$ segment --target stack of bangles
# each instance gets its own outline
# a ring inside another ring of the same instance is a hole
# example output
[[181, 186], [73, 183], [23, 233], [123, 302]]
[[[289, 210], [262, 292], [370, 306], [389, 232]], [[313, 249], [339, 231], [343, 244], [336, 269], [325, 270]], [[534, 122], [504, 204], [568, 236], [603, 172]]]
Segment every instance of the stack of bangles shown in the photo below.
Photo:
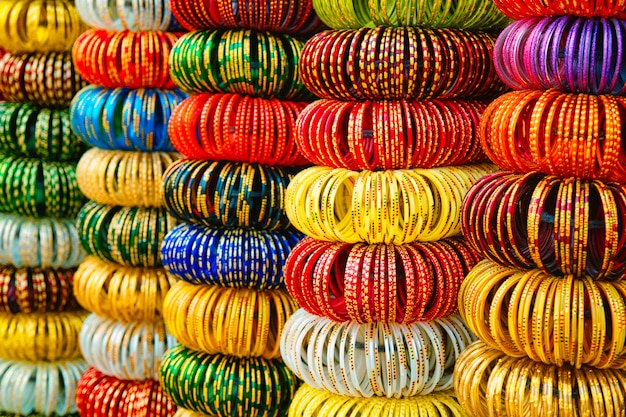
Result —
[[416, 241], [433, 241], [461, 234], [461, 208], [464, 196], [473, 184], [483, 176], [493, 171], [495, 166], [484, 164], [466, 166], [408, 170], [366, 171], [358, 172], [340, 168], [312, 167], [297, 174], [290, 183], [285, 198], [285, 208], [292, 225], [307, 235], [319, 240], [344, 242], [349, 243], [366, 242], [370, 244], [382, 243], [399, 245]]
[[163, 180], [164, 206], [180, 220], [208, 226], [245, 227], [267, 230], [285, 229], [290, 225], [285, 210], [285, 196], [287, 187], [297, 170], [293, 168], [223, 161], [202, 161], [185, 159], [175, 162], [166, 172]]
[[75, 96], [70, 109], [72, 128], [76, 135], [88, 144], [99, 148], [113, 150], [150, 151], [158, 151], [171, 152], [175, 150], [170, 141], [167, 132], [167, 123], [174, 109], [187, 95], [178, 90], [117, 88], [111, 89], [92, 86], [82, 90]]
[[586, 366], [579, 368], [567, 365], [562, 366], [548, 365], [525, 358], [514, 358], [479, 341], [475, 343], [462, 353], [457, 362], [454, 374], [454, 384], [461, 404], [470, 416], [515, 417], [533, 417], [579, 415], [615, 417], [622, 416], [626, 405], [626, 376], [624, 372], [616, 369], [598, 369]]
[[73, 270], [67, 269], [16, 268], [10, 265], [0, 265], [0, 312], [7, 313], [29, 313], [65, 311], [77, 309], [78, 305], [74, 298], [72, 289], [74, 276]]
[[0, 19], [3, 23], [0, 27], [0, 43], [5, 49], [13, 51], [33, 52], [66, 51], [71, 49], [73, 44], [78, 37], [86, 28], [75, 8], [73, 2], [66, 0], [15, 0], [0, 2]]
[[266, 5], [263, 1], [255, 0], [250, 1], [212, 0], [201, 0], [194, 2], [189, 2], [185, 0], [171, 0], [171, 8], [181, 24], [190, 31], [211, 28], [233, 29], [246, 28], [269, 32], [297, 34], [301, 36], [318, 32], [324, 27], [313, 9], [314, 0], [297, 1], [292, 0], [275, 2]]
[[297, 145], [306, 158], [317, 165], [360, 170], [426, 168], [437, 166], [470, 164], [485, 161], [486, 157], [479, 145], [478, 129], [480, 117], [486, 106], [485, 102], [456, 100], [406, 101], [354, 101], [318, 100], [305, 108], [298, 118], [296, 125]]
[[94, 256], [89, 256], [80, 265], [74, 275], [73, 289], [76, 298], [82, 307], [100, 316], [122, 321], [154, 321], [162, 317], [162, 306], [165, 295], [176, 281], [174, 277], [170, 276], [160, 268], [143, 268], [123, 266], [116, 263], [103, 261]]
[[174, 415], [175, 406], [162, 390], [158, 381], [149, 379], [144, 381], [123, 380], [103, 374], [95, 368], [91, 367], [81, 377], [76, 388], [76, 405], [81, 416], [108, 416], [124, 414], [130, 416], [151, 416]]
[[279, 337], [288, 318], [297, 309], [297, 305], [285, 290], [262, 291], [246, 288], [229, 288], [211, 285], [195, 285], [184, 282], [177, 282], [168, 293], [164, 302], [164, 319], [168, 324], [168, 328], [178, 341], [189, 348], [213, 354], [217, 353], [242, 357], [262, 357], [266, 359], [280, 358]]
[[283, 286], [283, 268], [287, 256], [302, 237], [300, 233], [292, 230], [270, 231], [260, 231], [252, 229], [212, 227], [212, 228], [185, 223], [181, 223], [164, 238], [161, 250], [162, 264], [170, 274], [193, 284], [203, 284], [262, 289], [275, 289]]
[[80, 358], [79, 332], [87, 313], [82, 311], [73, 312], [58, 312], [54, 314], [39, 313], [21, 314], [0, 314], [0, 359], [31, 361], [51, 361]]
[[178, 154], [162, 152], [148, 152], [113, 151], [94, 148], [83, 154], [77, 166], [76, 171], [79, 188], [88, 199], [96, 201], [102, 204], [126, 206], [159, 207], [162, 203], [162, 179], [167, 168], [180, 158]]
[[483, 177], [467, 194], [462, 209], [462, 229], [467, 242], [484, 256], [501, 264], [524, 268], [538, 268], [555, 275], [571, 274], [578, 276], [585, 274], [595, 279], [620, 279], [626, 268], [626, 234], [622, 233], [626, 216], [626, 187], [620, 184], [581, 180], [573, 178], [561, 179], [536, 173], [521, 175], [500, 172]]
[[45, 362], [31, 363], [0, 360], [0, 384], [3, 388], [0, 392], [0, 408], [6, 412], [5, 416], [17, 417], [30, 415], [39, 417], [44, 416], [63, 416], [76, 411], [74, 397], [77, 384], [86, 367], [85, 362], [81, 359], [76, 359], [59, 362]]
[[82, 246], [89, 255], [95, 255], [102, 259], [128, 266], [152, 267], [161, 266], [160, 255], [160, 246], [165, 235], [177, 225], [176, 220], [168, 214], [164, 208], [146, 208], [102, 205], [90, 200], [79, 212], [77, 220], [77, 226]]
[[220, 354], [215, 355], [194, 351], [180, 345], [166, 352], [160, 370], [160, 381], [166, 394], [172, 398], [175, 403], [189, 410], [200, 412], [207, 415], [261, 417], [286, 416], [288, 408], [298, 386], [298, 381], [286, 365], [278, 360], [268, 360], [261, 358], [235, 358]]
[[622, 19], [626, 18], [626, 1], [622, 0], [494, 0], [495, 4], [504, 14], [513, 19], [518, 20], [526, 17], [535, 16], [568, 15], [572, 15], [584, 17], [616, 17]]
[[182, 102], [173, 113], [169, 121], [168, 132], [174, 147], [186, 156], [193, 159], [216, 160], [224, 160], [272, 165], [293, 166], [305, 165], [309, 163], [298, 150], [295, 139], [296, 119], [307, 103], [253, 97], [237, 94], [215, 94], [205, 93], [193, 95]]
[[[297, 392], [291, 404], [289, 411], [289, 417], [317, 417], [332, 416], [355, 417], [404, 417], [408, 416], [415, 417], [467, 417], [465, 411], [461, 408], [452, 391], [448, 392], [432, 393], [427, 396], [418, 395], [410, 397], [396, 398], [373, 397], [369, 398], [350, 397], [336, 394], [323, 390], [319, 390], [305, 384]], [[201, 417], [181, 414], [181, 417]]]
[[31, 158], [24, 158], [4, 155], [0, 157], [0, 211], [7, 213], [13, 213], [26, 216], [74, 217], [84, 202], [84, 198], [80, 192], [77, 184], [75, 167], [65, 163], [49, 162]]
[[328, 99], [343, 100], [417, 99], [444, 98], [497, 95], [507, 89], [499, 79], [492, 62], [492, 55], [495, 36], [481, 32], [467, 32], [451, 29], [391, 28], [378, 27], [370, 29], [325, 31], [317, 34], [307, 41], [301, 53], [300, 69], [306, 87], [317, 96]]
[[14, 102], [32, 102], [38, 105], [50, 107], [65, 107], [69, 105], [74, 95], [86, 85], [73, 66], [71, 54], [67, 52], [53, 53], [7, 54], [0, 59], [0, 91], [7, 100]]
[[288, 35], [243, 29], [233, 30], [196, 31], [183, 35], [173, 48], [171, 58], [171, 75], [175, 83], [182, 89], [191, 93], [220, 93], [224, 92], [269, 98], [275, 97], [279, 99], [294, 100], [310, 98], [310, 94], [303, 85], [298, 68], [299, 55], [304, 42]]
[[62, 109], [58, 110], [39, 107], [28, 103], [20, 103], [0, 102], [0, 152], [61, 162], [75, 160], [86, 148], [85, 144], [73, 133], [68, 109]]
[[176, 345], [176, 339], [168, 333], [163, 321], [156, 322], [138, 321], [125, 322], [104, 318], [91, 314], [85, 321], [80, 333], [80, 344], [82, 354], [88, 364], [95, 367], [104, 374], [125, 380], [144, 380], [149, 379], [158, 380], [158, 372], [162, 358], [166, 351]]
[[135, 32], [146, 31], [166, 31], [174, 26], [175, 22], [169, 1], [165, 0], [153, 0], [149, 2], [141, 2], [135, 1], [129, 2], [125, 0], [75, 0], [75, 6], [82, 20], [90, 26], [105, 29], [109, 31], [122, 31], [127, 29]]
[[89, 83], [109, 88], [125, 87], [130, 88], [150, 87], [155, 88], [172, 89], [174, 85], [169, 74], [169, 57], [174, 45], [180, 37], [181, 33], [150, 31], [135, 32], [127, 31], [115, 32], [98, 29], [92, 29], [82, 34], [77, 40], [72, 49], [73, 60], [77, 70]]
[[485, 110], [480, 125], [481, 144], [488, 157], [504, 169], [526, 172], [537, 171], [553, 175], [626, 183], [626, 151], [623, 144], [625, 138], [621, 128], [626, 121], [626, 98], [607, 95], [566, 94], [555, 90], [526, 90], [511, 92], [498, 98]]
[[341, 395], [356, 397], [384, 396], [397, 398], [423, 395], [452, 388], [452, 374], [456, 358], [475, 338], [457, 315], [426, 322], [419, 322], [411, 324], [385, 323], [380, 322], [364, 324], [353, 322], [338, 323], [324, 317], [319, 317], [300, 309], [290, 317], [281, 336], [281, 352], [284, 362], [302, 380], [313, 387]]
[[340, 322], [353, 320], [359, 323], [382, 322], [410, 323], [418, 321], [426, 321], [450, 315], [457, 311], [457, 294], [464, 277], [481, 258], [461, 239], [448, 239], [430, 243], [413, 243], [402, 246], [332, 243], [306, 238], [293, 249], [285, 265], [285, 283], [290, 293], [299, 305], [311, 313]]
[[82, 261], [84, 254], [80, 242], [74, 219], [42, 218], [38, 219], [6, 214], [0, 214], [0, 265], [12, 265], [18, 268], [24, 267], [55, 268], [71, 268], [76, 266]]

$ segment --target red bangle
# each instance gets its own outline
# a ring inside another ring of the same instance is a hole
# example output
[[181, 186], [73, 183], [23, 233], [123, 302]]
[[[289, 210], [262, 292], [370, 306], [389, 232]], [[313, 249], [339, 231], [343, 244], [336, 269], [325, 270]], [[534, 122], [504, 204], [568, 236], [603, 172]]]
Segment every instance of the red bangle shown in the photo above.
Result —
[[125, 87], [132, 88], [150, 87], [171, 89], [175, 86], [169, 75], [169, 58], [171, 50], [178, 39], [182, 34], [178, 33], [152, 31], [136, 32], [125, 31], [115, 32], [93, 29], [86, 32], [79, 37], [73, 47], [72, 54], [77, 71], [90, 83], [109, 88]]
[[296, 147], [295, 130], [296, 119], [307, 103], [258, 98], [236, 94], [216, 94], [204, 93], [194, 95], [183, 101], [171, 115], [168, 131], [172, 143], [177, 150], [191, 159], [219, 160], [289, 166], [306, 165], [308, 162]]
[[626, 2], [622, 0], [513, 0], [494, 0], [495, 4], [504, 14], [513, 19], [518, 20], [526, 17], [537, 16], [568, 15], [572, 15], [584, 17], [609, 17], [626, 18]]

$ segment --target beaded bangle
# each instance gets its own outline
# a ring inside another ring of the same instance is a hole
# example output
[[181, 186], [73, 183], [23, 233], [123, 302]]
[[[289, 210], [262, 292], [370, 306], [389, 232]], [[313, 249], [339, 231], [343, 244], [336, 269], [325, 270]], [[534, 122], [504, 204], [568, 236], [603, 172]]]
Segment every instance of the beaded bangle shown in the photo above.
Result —
[[506, 15], [511, 18], [516, 20], [532, 16], [571, 15], [586, 17], [609, 17], [626, 18], [626, 1], [622, 0], [494, 0], [495, 5]]
[[164, 174], [164, 206], [174, 216], [183, 221], [209, 226], [246, 227], [265, 230], [285, 229], [290, 225], [285, 210], [285, 195], [287, 186], [298, 170], [287, 167], [273, 167], [256, 164], [238, 163], [223, 161], [201, 161], [184, 159], [176, 162]]
[[319, 240], [344, 242], [349, 243], [366, 242], [370, 244], [382, 243], [399, 245], [416, 241], [434, 241], [460, 234], [461, 207], [464, 196], [474, 182], [486, 174], [493, 171], [493, 165], [482, 165], [407, 170], [369, 171], [357, 172], [339, 168], [317, 167], [308, 168], [295, 176], [287, 189], [285, 200], [285, 209], [291, 223], [305, 234]]
[[76, 408], [74, 396], [76, 387], [79, 379], [87, 367], [82, 359], [58, 362], [41, 362], [33, 363], [8, 361], [0, 360], [0, 408], [9, 415], [15, 414], [19, 415], [48, 416], [55, 415], [59, 416], [76, 412]]
[[9, 265], [0, 265], [0, 312], [7, 313], [28, 313], [51, 312], [75, 310], [78, 306], [72, 292], [73, 276], [73, 270], [63, 269], [54, 270], [50, 269], [16, 268]]
[[280, 335], [288, 318], [297, 309], [297, 305], [285, 290], [261, 291], [245, 288], [228, 288], [206, 285], [195, 285], [184, 282], [177, 282], [168, 293], [164, 302], [163, 313], [168, 329], [180, 343], [192, 349], [212, 354], [218, 353], [240, 357], [262, 357], [266, 359], [280, 358]]
[[73, 59], [77, 70], [89, 83], [108, 88], [126, 87], [131, 88], [162, 88], [167, 89], [175, 87], [169, 73], [169, 58], [174, 45], [180, 37], [181, 33], [151, 31], [133, 32], [128, 31], [114, 32], [104, 30], [92, 29], [79, 36], [72, 50]]
[[75, 168], [73, 164], [43, 161], [37, 159], [0, 155], [0, 211], [6, 213], [13, 213], [25, 216], [42, 217], [74, 217], [85, 200], [77, 185]]
[[0, 2], [0, 19], [3, 23], [0, 27], [0, 45], [12, 52], [44, 52], [55, 51], [60, 52], [69, 51], [77, 38], [86, 28], [71, 1], [65, 0], [14, 0]]
[[0, 358], [19, 361], [51, 361], [80, 358], [79, 332], [87, 313], [82, 311], [60, 312], [53, 314], [40, 313], [18, 314], [0, 313]]
[[299, 116], [296, 125], [296, 139], [298, 147], [307, 159], [318, 165], [360, 170], [424, 168], [448, 165], [462, 165], [486, 160], [477, 134], [480, 117], [486, 106], [485, 102], [452, 100], [412, 101], [354, 101], [320, 100], [309, 105]]
[[52, 107], [67, 107], [76, 93], [82, 88], [87, 85], [76, 71], [72, 62], [71, 52], [59, 53], [5, 54], [0, 60], [0, 91], [7, 100], [14, 102], [31, 102], [38, 105]]
[[626, 187], [615, 183], [579, 180], [572, 178], [561, 180], [555, 177], [534, 173], [519, 175], [504, 173], [496, 173], [480, 179], [467, 195], [462, 208], [462, 228], [466, 239], [480, 254], [501, 264], [524, 268], [539, 268], [553, 275], [571, 274], [578, 276], [585, 274], [597, 279], [620, 279], [626, 268], [626, 235], [622, 233], [626, 211]]
[[135, 381], [121, 380], [111, 376], [107, 376], [91, 366], [81, 377], [76, 388], [76, 405], [81, 417], [94, 417], [120, 415], [135, 416], [162, 417], [172, 416], [176, 408], [170, 399], [165, 395], [158, 382], [153, 380]]
[[267, 417], [285, 415], [298, 385], [298, 381], [288, 368], [279, 360], [268, 360], [260, 358], [235, 358], [224, 355], [210, 355], [206, 353], [196, 352], [179, 345], [165, 353], [160, 372], [160, 381], [164, 391], [175, 404], [190, 410], [210, 415], [227, 416]]
[[160, 253], [160, 246], [165, 235], [176, 226], [177, 221], [166, 213], [163, 208], [144, 208], [103, 205], [90, 201], [78, 212], [77, 225], [81, 243], [86, 252], [90, 255], [94, 255], [102, 259], [128, 266], [147, 267], [161, 266]]
[[[304, 383], [296, 393], [289, 410], [288, 417], [331, 417], [335, 416], [352, 417], [360, 417], [366, 415], [370, 417], [468, 417], [457, 401], [453, 391], [425, 395], [420, 395], [398, 399], [394, 398], [375, 397], [371, 398], [357, 398], [337, 395], [327, 391], [316, 389]], [[181, 413], [180, 417], [188, 417]]]
[[84, 89], [76, 95], [70, 108], [70, 113], [73, 130], [81, 139], [90, 145], [104, 149], [115, 150], [146, 151], [157, 151], [170, 152], [175, 151], [169, 139], [167, 132], [167, 123], [175, 107], [188, 96], [184, 93], [176, 90], [142, 89], [130, 89], [126, 88], [110, 89], [90, 86]]
[[507, 88], [498, 78], [492, 63], [493, 46], [496, 36], [480, 32], [475, 33], [450, 29], [392, 28], [379, 27], [372, 29], [326, 31], [316, 35], [308, 41], [302, 50], [299, 68], [306, 87], [319, 97], [330, 99], [351, 100], [381, 100], [445, 98], [498, 95]]
[[165, 324], [161, 321], [157, 322], [133, 321], [128, 323], [104, 318], [91, 314], [85, 321], [80, 333], [80, 343], [81, 351], [87, 363], [96, 368], [103, 374], [126, 380], [144, 380], [149, 379], [158, 380], [161, 359], [165, 352], [176, 345], [176, 339], [166, 329]]
[[623, 148], [622, 126], [625, 120], [626, 98], [607, 95], [599, 96], [560, 93], [556, 90], [543, 91], [521, 91], [508, 93], [495, 100], [486, 110], [480, 123], [480, 136], [483, 147], [488, 156], [502, 168], [525, 172], [538, 171], [559, 176], [626, 182], [626, 152]]
[[370, 246], [363, 244], [330, 243], [306, 238], [291, 251], [285, 266], [285, 280], [287, 288], [298, 304], [309, 312], [339, 322], [353, 320], [359, 323], [384, 322], [412, 323], [418, 321], [427, 321], [456, 313], [458, 289], [465, 276], [480, 259], [474, 251], [460, 239], [451, 239], [421, 244], [415, 243], [402, 246], [382, 245]]
[[356, 0], [347, 1], [341, 0], [313, 0], [313, 6], [323, 22], [334, 29], [355, 29], [380, 26], [391, 27], [455, 28], [460, 29], [477, 30], [500, 29], [509, 21], [496, 7], [491, 0], [468, 0], [460, 1], [446, 0], [433, 3], [423, 0], [392, 0], [378, 1]]
[[163, 301], [167, 292], [176, 281], [175, 277], [169, 276], [162, 268], [134, 268], [103, 261], [94, 256], [89, 256], [83, 261], [74, 274], [74, 292], [77, 300], [82, 307], [97, 314], [114, 320], [129, 321], [155, 321], [162, 317]]
[[164, 239], [161, 249], [162, 264], [169, 273], [192, 284], [203, 284], [260, 289], [275, 289], [283, 286], [283, 268], [288, 255], [293, 248], [302, 238], [301, 234], [292, 230], [276, 231], [259, 231], [239, 228], [227, 229], [219, 227], [211, 228], [186, 223], [182, 223], [169, 233]]
[[164, 0], [141, 1], [109, 0], [75, 0], [76, 8], [82, 20], [90, 26], [111, 31], [131, 30], [136, 32], [143, 31], [167, 31], [177, 25], [170, 6], [170, 1]]
[[234, 94], [215, 94], [206, 93], [194, 95], [183, 101], [176, 109], [169, 120], [168, 131], [174, 147], [186, 156], [195, 159], [222, 160], [284, 166], [305, 165], [309, 163], [298, 150], [295, 140], [295, 131], [296, 119], [307, 103], [258, 98]]
[[86, 152], [81, 158], [76, 169], [78, 185], [87, 198], [94, 200], [102, 204], [126, 206], [157, 207], [161, 206], [162, 200], [162, 188], [163, 174], [180, 156], [174, 153], [155, 152], [147, 153], [124, 151], [112, 151], [93, 148]]
[[[273, 34], [248, 30], [214, 30], [193, 32], [183, 35], [173, 48], [171, 55], [171, 76], [175, 83], [182, 89], [188, 92], [235, 93], [259, 97], [290, 100], [305, 99], [310, 97], [300, 78], [298, 63], [303, 42], [289, 35]], [[274, 56], [278, 59], [267, 59]]]
[[457, 362], [454, 378], [455, 389], [462, 407], [472, 416], [487, 415], [495, 417], [540, 417], [548, 415], [565, 416], [571, 411], [577, 415], [592, 415], [612, 417], [620, 416], [626, 405], [624, 399], [626, 395], [626, 373], [620, 370], [610, 369], [597, 369], [585, 366], [580, 369], [567, 365], [560, 367], [535, 362], [529, 359], [512, 358], [497, 350], [490, 348], [482, 342], [476, 342], [461, 354]]
[[85, 145], [72, 131], [68, 109], [56, 110], [39, 107], [28, 103], [18, 104], [7, 102], [0, 102], [0, 152], [3, 153], [61, 162], [75, 160], [85, 151]]

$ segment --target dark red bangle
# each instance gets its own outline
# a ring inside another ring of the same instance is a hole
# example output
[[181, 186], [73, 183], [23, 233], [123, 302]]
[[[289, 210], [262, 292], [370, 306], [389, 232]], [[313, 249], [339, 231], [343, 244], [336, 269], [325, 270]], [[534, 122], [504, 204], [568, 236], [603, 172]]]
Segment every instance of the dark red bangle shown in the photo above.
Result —
[[299, 65], [304, 83], [315, 94], [322, 98], [352, 100], [381, 99], [418, 99], [493, 96], [505, 91], [506, 87], [499, 79], [492, 62], [492, 55], [495, 36], [487, 33], [448, 29], [392, 28], [379, 27], [372, 29], [326, 31], [316, 35], [307, 42], [303, 48]]
[[297, 148], [295, 138], [295, 129], [296, 119], [307, 103], [258, 98], [236, 94], [215, 94], [205, 93], [194, 95], [183, 101], [173, 113], [169, 121], [168, 131], [172, 143], [177, 150], [186, 156], [194, 159], [223, 160], [274, 165], [295, 166], [309, 164]]
[[497, 7], [506, 15], [511, 18], [516, 20], [532, 16], [571, 15], [585, 17], [609, 17], [626, 18], [626, 2], [623, 0], [493, 0]]
[[93, 29], [82, 34], [77, 40], [72, 50], [72, 54], [77, 71], [90, 83], [109, 88], [125, 87], [134, 88], [148, 87], [153, 88], [175, 88], [169, 73], [169, 57], [175, 43], [181, 35], [180, 33], [151, 31], [135, 32], [125, 31], [115, 32]]

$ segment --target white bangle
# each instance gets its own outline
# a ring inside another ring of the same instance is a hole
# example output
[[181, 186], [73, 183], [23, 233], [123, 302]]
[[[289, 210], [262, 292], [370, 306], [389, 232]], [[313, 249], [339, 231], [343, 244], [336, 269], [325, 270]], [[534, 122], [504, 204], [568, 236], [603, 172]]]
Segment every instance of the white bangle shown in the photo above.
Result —
[[164, 31], [168, 29], [173, 21], [173, 17], [169, 0], [75, 0], [75, 6], [82, 20], [91, 26], [110, 31], [121, 31], [125, 30], [136, 31]]

